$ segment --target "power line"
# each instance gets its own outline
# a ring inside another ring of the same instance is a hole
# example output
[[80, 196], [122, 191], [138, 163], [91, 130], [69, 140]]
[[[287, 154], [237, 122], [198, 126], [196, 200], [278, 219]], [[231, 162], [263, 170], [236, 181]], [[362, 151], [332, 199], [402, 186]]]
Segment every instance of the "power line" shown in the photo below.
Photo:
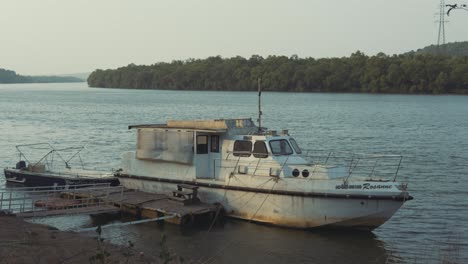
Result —
[[440, 45], [444, 45], [446, 42], [445, 25], [448, 21], [445, 20], [445, 10], [446, 6], [445, 4], [445, 0], [441, 0], [440, 3], [438, 15], [439, 15], [439, 19], [435, 22], [438, 22], [439, 26], [438, 35], [437, 46], [440, 47]]

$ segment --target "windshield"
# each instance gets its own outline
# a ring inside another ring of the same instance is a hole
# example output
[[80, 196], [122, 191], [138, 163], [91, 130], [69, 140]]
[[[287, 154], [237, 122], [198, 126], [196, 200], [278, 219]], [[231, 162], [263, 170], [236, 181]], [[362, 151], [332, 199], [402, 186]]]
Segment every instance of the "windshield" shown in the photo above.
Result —
[[293, 153], [292, 149], [287, 140], [283, 139], [279, 140], [273, 140], [269, 141], [269, 143], [272, 153], [276, 155], [289, 155], [293, 154]]
[[294, 149], [297, 154], [301, 154], [302, 152], [302, 151], [295, 140], [296, 139], [290, 138], [290, 142]]

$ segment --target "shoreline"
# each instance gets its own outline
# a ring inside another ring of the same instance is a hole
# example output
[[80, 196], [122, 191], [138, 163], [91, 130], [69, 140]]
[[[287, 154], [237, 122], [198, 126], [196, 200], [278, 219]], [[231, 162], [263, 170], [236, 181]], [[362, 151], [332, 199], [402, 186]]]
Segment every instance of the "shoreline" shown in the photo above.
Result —
[[[279, 93], [302, 94], [345, 94], [368, 95], [376, 95], [374, 96], [383, 95], [397, 95], [420, 96], [468, 96], [468, 92], [458, 93], [441, 93], [437, 94], [431, 93], [403, 93], [379, 92], [375, 93], [367, 92], [356, 92], [348, 91], [350, 92], [340, 91], [284, 91], [278, 90], [272, 91], [266, 90], [262, 90], [262, 93]], [[169, 91], [182, 92], [186, 91], [195, 92], [234, 92], [238, 93], [247, 92], [259, 94], [257, 90], [248, 89], [242, 90], [219, 90], [197, 89], [178, 89], [144, 88], [137, 88], [115, 87], [104, 87], [92, 86], [88, 85], [87, 88], [98, 89], [120, 89], [125, 90], [146, 91], [150, 90], [161, 91]]]
[[143, 252], [136, 250], [130, 242], [128, 246], [122, 246], [111, 244], [101, 239], [104, 242], [99, 242], [97, 237], [88, 236], [78, 233], [70, 231], [61, 231], [54, 227], [41, 224], [30, 223], [23, 219], [12, 216], [0, 214], [0, 242], [2, 245], [0, 248], [1, 263], [151, 263], [160, 262], [153, 256], [147, 255]]

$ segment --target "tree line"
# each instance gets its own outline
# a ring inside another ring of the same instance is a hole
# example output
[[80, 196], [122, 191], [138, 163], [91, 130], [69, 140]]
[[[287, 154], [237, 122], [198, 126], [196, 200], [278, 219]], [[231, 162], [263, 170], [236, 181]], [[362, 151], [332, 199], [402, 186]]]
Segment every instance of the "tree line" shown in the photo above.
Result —
[[441, 45], [440, 46], [436, 45], [431, 45], [415, 51], [411, 51], [410, 53], [425, 54], [429, 53], [430, 54], [439, 54], [451, 56], [468, 56], [468, 44], [467, 40], [462, 42], [454, 42]]
[[4, 69], [0, 68], [0, 83], [48, 83], [71, 82], [83, 82], [83, 80], [75, 77], [57, 76], [27, 76], [19, 75], [14, 71]]
[[224, 58], [217, 56], [204, 59], [190, 59], [183, 61], [178, 60], [168, 63], [162, 62], [151, 65], [138, 65], [132, 64], [117, 69], [101, 70], [94, 71], [88, 78], [88, 84], [92, 87], [116, 88], [184, 90], [256, 91], [257, 87], [257, 79], [262, 78], [262, 87], [269, 91], [314, 92], [390, 93], [415, 94], [443, 94], [447, 93], [462, 94], [468, 94], [468, 56], [456, 57], [433, 54], [421, 54], [411, 53], [390, 56], [383, 53], [372, 56], [368, 56], [358, 51], [348, 57], [336, 58], [300, 58], [295, 55], [290, 57], [282, 56], [269, 56], [264, 58], [255, 54], [249, 58], [240, 57]]

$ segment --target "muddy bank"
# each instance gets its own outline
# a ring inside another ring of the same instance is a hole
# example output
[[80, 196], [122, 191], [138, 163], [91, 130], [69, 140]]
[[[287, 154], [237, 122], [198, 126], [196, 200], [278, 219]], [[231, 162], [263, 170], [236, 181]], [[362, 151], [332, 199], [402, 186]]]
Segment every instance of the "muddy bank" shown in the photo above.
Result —
[[60, 231], [52, 227], [44, 225], [30, 223], [13, 216], [0, 216], [0, 263], [103, 263], [100, 257], [105, 256], [105, 263], [158, 263], [159, 260], [135, 249], [131, 245], [125, 246], [119, 246], [110, 244], [105, 242], [99, 243], [98, 239], [94, 237], [89, 237], [73, 232]]

